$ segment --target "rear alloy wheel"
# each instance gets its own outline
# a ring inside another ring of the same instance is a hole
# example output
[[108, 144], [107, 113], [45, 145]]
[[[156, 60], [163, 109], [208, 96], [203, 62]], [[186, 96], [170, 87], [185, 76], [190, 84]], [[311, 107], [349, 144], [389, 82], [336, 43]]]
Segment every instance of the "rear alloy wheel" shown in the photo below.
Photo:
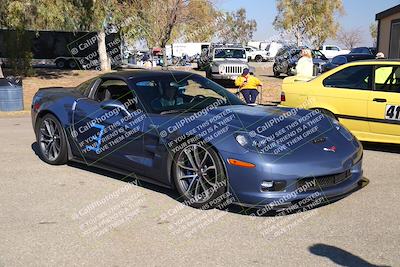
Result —
[[62, 127], [56, 118], [52, 115], [48, 114], [41, 119], [36, 129], [37, 142], [39, 146], [40, 157], [46, 162], [53, 165], [59, 165], [67, 163], [67, 145], [64, 132]]
[[217, 154], [213, 149], [196, 144], [192, 144], [185, 147], [184, 149], [177, 153], [173, 167], [175, 183], [178, 191], [188, 205], [197, 208], [211, 208], [218, 204], [211, 205], [210, 202], [226, 192], [227, 185], [227, 181], [222, 163]]

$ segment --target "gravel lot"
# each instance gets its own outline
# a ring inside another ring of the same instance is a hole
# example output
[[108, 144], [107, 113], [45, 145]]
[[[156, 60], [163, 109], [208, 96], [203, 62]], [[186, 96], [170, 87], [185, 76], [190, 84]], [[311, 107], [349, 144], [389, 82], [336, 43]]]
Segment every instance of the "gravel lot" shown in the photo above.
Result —
[[208, 264], [223, 266], [233, 265], [282, 266], [331, 266], [340, 265], [351, 266], [400, 265], [400, 204], [397, 196], [400, 186], [400, 147], [368, 145], [364, 158], [365, 177], [371, 181], [367, 186], [344, 199], [329, 205], [303, 213], [280, 217], [253, 217], [241, 214], [240, 209], [199, 211], [179, 204], [173, 192], [147, 184], [130, 185], [127, 178], [73, 164], [66, 166], [50, 166], [41, 161], [35, 154], [36, 145], [29, 117], [0, 118], [1, 159], [0, 164], [0, 266], [143, 266], [180, 265], [201, 266]]

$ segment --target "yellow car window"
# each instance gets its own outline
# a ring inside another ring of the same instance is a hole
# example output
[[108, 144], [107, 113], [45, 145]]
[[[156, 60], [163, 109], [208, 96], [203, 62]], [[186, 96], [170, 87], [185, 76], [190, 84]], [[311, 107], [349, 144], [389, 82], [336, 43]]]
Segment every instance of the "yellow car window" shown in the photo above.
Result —
[[396, 92], [400, 92], [400, 67], [398, 66], [395, 67], [391, 66], [384, 66], [376, 68], [375, 73], [375, 88], [377, 91]]
[[328, 77], [322, 82], [325, 87], [340, 88], [350, 89], [365, 90], [372, 90], [372, 81], [370, 78], [372, 75], [373, 66], [369, 65], [363, 65], [361, 66], [351, 66], [343, 69], [335, 73]]

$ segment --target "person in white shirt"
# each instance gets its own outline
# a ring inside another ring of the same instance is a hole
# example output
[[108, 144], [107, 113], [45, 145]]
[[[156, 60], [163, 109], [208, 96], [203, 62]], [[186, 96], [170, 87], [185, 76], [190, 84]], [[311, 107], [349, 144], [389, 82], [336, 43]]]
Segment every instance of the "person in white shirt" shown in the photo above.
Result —
[[314, 66], [312, 56], [311, 50], [309, 49], [303, 49], [301, 52], [301, 57], [298, 62], [296, 68], [296, 76], [303, 79], [309, 79], [314, 76], [313, 75], [313, 70]]

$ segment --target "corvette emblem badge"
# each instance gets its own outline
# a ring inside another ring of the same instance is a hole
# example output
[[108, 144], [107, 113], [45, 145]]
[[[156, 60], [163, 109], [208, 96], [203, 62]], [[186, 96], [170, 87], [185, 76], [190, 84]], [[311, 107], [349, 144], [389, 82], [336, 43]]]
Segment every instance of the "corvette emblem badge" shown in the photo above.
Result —
[[325, 151], [328, 152], [336, 152], [336, 149], [338, 149], [334, 146], [331, 147], [322, 149]]

